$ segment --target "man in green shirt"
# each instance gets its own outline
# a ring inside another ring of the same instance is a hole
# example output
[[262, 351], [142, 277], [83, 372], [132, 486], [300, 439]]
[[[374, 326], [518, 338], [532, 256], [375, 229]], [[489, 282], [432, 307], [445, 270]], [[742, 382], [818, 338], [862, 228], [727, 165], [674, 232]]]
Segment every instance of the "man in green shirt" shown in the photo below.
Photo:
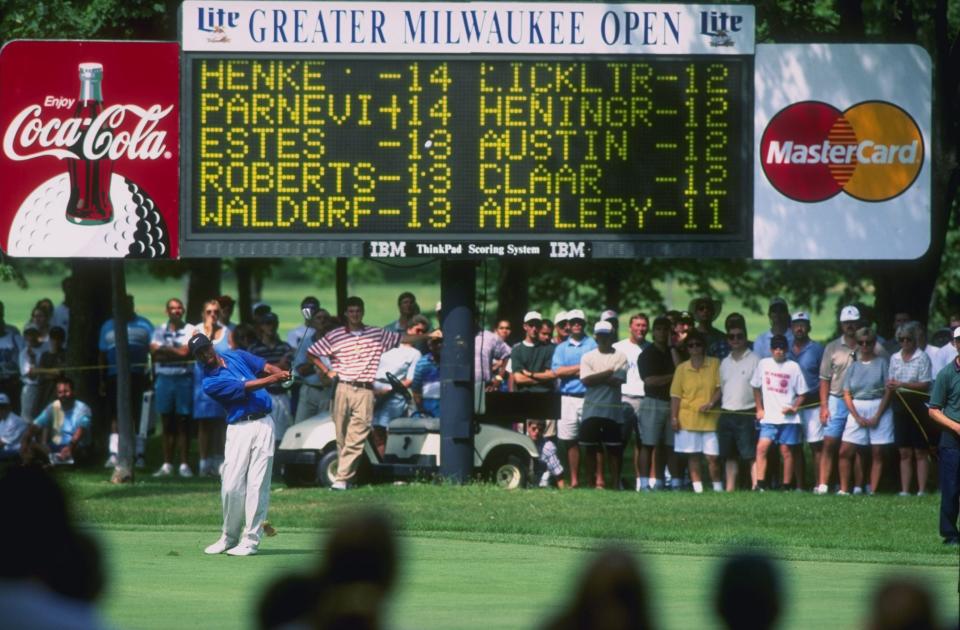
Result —
[[[960, 545], [960, 532], [958, 532], [958, 515], [960, 515], [960, 355], [952, 363], [944, 367], [938, 374], [931, 393], [929, 415], [931, 419], [943, 428], [939, 444], [941, 500], [939, 529], [945, 545]], [[960, 351], [960, 326], [954, 329], [952, 343]]]

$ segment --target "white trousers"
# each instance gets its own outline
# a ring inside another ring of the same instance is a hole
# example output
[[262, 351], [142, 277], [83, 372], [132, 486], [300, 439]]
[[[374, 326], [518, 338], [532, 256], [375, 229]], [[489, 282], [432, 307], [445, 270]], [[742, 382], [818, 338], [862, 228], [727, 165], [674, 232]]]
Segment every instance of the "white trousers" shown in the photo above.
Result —
[[261, 419], [231, 424], [227, 426], [225, 449], [225, 461], [222, 476], [223, 535], [229, 542], [256, 547], [259, 543], [268, 509], [274, 451], [274, 424], [272, 416], [268, 415]]

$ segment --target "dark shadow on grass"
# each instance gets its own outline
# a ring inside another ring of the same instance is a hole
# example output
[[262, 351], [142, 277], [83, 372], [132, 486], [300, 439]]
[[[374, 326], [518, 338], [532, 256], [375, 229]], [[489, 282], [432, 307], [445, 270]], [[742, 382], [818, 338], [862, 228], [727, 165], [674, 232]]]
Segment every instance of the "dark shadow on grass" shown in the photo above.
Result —
[[257, 556], [282, 555], [316, 555], [316, 549], [283, 549], [285, 548], [275, 549], [271, 548], [265, 549], [261, 547], [258, 551]]

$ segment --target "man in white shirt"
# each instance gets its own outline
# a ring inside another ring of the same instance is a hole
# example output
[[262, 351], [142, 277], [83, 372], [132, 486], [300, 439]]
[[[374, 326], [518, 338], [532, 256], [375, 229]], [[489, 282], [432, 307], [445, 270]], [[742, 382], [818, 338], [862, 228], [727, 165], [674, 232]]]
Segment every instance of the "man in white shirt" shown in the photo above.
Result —
[[[407, 415], [407, 403], [402, 395], [393, 391], [393, 387], [386, 375], [391, 374], [401, 381], [403, 385], [409, 388], [413, 382], [416, 366], [423, 354], [409, 342], [402, 342], [399, 346], [387, 351], [382, 355], [373, 386], [375, 400], [371, 434], [375, 448], [380, 457], [384, 457], [388, 428], [390, 420]], [[409, 335], [424, 335], [429, 328], [429, 322], [425, 316], [417, 314], [407, 320], [408, 326], [404, 331]]]
[[649, 478], [648, 471], [640, 471], [640, 441], [637, 427], [640, 405], [644, 395], [644, 384], [637, 367], [639, 356], [649, 344], [646, 340], [650, 321], [645, 313], [638, 313], [629, 318], [629, 337], [614, 343], [613, 348], [627, 357], [626, 381], [621, 387], [621, 400], [624, 404], [625, 417], [623, 424], [622, 442], [625, 448], [632, 434], [635, 436], [633, 459], [637, 491], [641, 491], [648, 487]]
[[621, 437], [622, 431], [620, 425], [624, 419], [621, 398], [621, 388], [626, 379], [627, 357], [613, 348], [614, 330], [610, 322], [602, 320], [595, 324], [594, 330], [597, 347], [581, 356], [579, 377], [586, 389], [583, 401], [580, 443], [586, 448], [588, 469], [594, 469], [595, 488], [601, 489], [606, 486], [604, 479], [604, 450], [610, 466], [612, 489], [620, 490], [621, 455], [622, 447]]
[[756, 455], [755, 411], [756, 405], [751, 380], [760, 361], [760, 357], [748, 347], [745, 323], [737, 319], [727, 330], [726, 340], [731, 352], [720, 362], [720, 388], [715, 394], [711, 405], [721, 402], [721, 414], [718, 419], [717, 432], [719, 447], [719, 456], [725, 460], [725, 491], [730, 492], [735, 490], [741, 463], [750, 468], [752, 478], [756, 472], [753, 465]]

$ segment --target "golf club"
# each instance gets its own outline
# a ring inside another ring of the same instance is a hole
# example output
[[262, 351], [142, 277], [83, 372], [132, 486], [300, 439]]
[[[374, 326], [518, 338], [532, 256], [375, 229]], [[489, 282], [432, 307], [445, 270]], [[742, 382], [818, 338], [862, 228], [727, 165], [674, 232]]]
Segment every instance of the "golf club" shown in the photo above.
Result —
[[[315, 316], [317, 309], [311, 305], [301, 308], [301, 313], [305, 321], [309, 322]], [[291, 389], [297, 380], [297, 376], [293, 366], [291, 366], [291, 377], [282, 383], [282, 387], [285, 389]], [[301, 338], [296, 353], [293, 357], [299, 356], [300, 353], [308, 336], [308, 329]]]

